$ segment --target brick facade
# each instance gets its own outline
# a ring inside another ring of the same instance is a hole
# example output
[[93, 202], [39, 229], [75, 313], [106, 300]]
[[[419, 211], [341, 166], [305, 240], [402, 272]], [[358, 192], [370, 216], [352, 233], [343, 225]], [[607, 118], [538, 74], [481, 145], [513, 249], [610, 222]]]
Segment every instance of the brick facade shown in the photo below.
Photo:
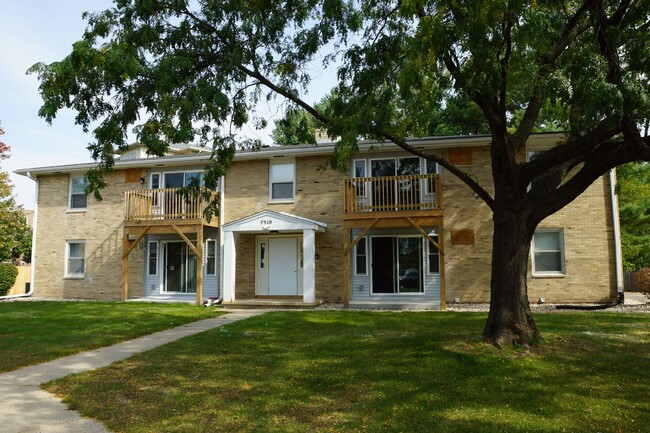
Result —
[[[121, 295], [122, 241], [122, 224], [124, 217], [124, 191], [141, 188], [138, 182], [125, 182], [125, 171], [119, 170], [106, 174], [105, 179], [108, 185], [102, 192], [103, 201], [97, 201], [89, 195], [86, 211], [68, 211], [69, 183], [70, 175], [66, 174], [39, 176], [38, 209], [36, 239], [36, 248], [33, 254], [35, 266], [34, 285], [36, 296], [45, 297], [76, 299], [119, 300]], [[85, 278], [65, 278], [66, 240], [85, 240]], [[144, 249], [136, 248], [129, 257], [129, 279], [131, 296], [142, 296], [144, 273]]]
[[[296, 193], [294, 203], [269, 203], [269, 160], [265, 159], [234, 162], [228, 173], [225, 184], [225, 203], [222, 223], [231, 222], [267, 209], [278, 212], [283, 212], [321, 222], [327, 224], [327, 232], [316, 234], [316, 298], [332, 302], [342, 301], [343, 290], [342, 217], [343, 180], [347, 174], [332, 170], [321, 171], [317, 169], [326, 161], [324, 157], [296, 157], [295, 189]], [[255, 235], [239, 234], [236, 238], [237, 260], [236, 279], [237, 299], [245, 299], [255, 296]]]
[[[68, 210], [69, 174], [40, 174], [35, 259], [35, 296], [44, 297], [119, 300], [121, 287], [122, 225], [124, 217], [124, 191], [145, 188], [132, 170], [115, 170], [105, 176], [108, 187], [102, 191], [103, 200], [99, 202], [89, 195], [87, 210], [75, 213]], [[234, 161], [225, 179], [221, 225], [267, 210], [286, 213], [328, 224], [326, 233], [316, 233], [316, 299], [334, 302], [343, 301], [343, 181], [350, 173], [319, 169], [326, 161], [327, 156], [295, 156], [295, 200], [290, 203], [274, 203], [269, 201], [269, 165], [273, 157], [256, 159], [254, 155], [247, 159], [239, 158]], [[542, 222], [541, 227], [563, 228], [566, 274], [559, 277], [534, 277], [529, 269], [528, 287], [531, 303], [543, 298], [548, 302], [594, 302], [612, 299], [616, 294], [616, 267], [614, 249], [612, 211], [608, 177], [603, 177], [566, 208]], [[491, 211], [471, 190], [443, 169], [442, 178], [444, 221], [446, 288], [447, 303], [459, 298], [461, 302], [489, 302], [489, 290], [492, 232]], [[248, 299], [255, 296], [255, 234], [236, 234], [236, 299]], [[462, 169], [470, 173], [491, 193], [492, 183], [488, 147], [466, 148], [459, 163]], [[85, 240], [85, 277], [81, 279], [65, 278], [66, 240]], [[145, 249], [136, 248], [129, 257], [129, 297], [143, 296]], [[451, 150], [442, 150], [443, 156], [450, 157]], [[148, 177], [148, 170], [141, 169], [141, 176]], [[452, 243], [452, 230], [457, 236]]]

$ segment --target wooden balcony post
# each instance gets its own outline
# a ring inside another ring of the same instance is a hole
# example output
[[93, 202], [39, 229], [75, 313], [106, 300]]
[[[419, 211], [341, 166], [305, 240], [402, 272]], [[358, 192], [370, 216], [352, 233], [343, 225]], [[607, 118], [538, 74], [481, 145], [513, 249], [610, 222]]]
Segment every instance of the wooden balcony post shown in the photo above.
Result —
[[203, 228], [202, 224], [199, 224], [197, 234], [197, 252], [199, 253], [197, 257], [197, 276], [196, 299], [196, 304], [201, 305], [203, 301]]

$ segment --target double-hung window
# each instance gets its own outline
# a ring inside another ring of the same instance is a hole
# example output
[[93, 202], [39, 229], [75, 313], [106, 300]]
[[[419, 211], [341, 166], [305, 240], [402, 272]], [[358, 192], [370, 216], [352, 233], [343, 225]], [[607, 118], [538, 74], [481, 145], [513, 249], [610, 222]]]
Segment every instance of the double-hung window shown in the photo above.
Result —
[[[440, 274], [440, 252], [434, 245], [427, 241], [428, 245], [428, 274]], [[439, 243], [439, 239], [437, 235], [431, 235], [431, 237], [435, 242]]]
[[564, 260], [564, 250], [563, 233], [562, 229], [538, 229], [533, 236], [532, 248], [533, 252], [532, 257], [532, 267], [533, 275], [540, 276], [545, 276], [564, 275], [565, 271]]
[[85, 210], [87, 207], [87, 196], [85, 191], [87, 184], [83, 176], [70, 176], [69, 199], [69, 210]]
[[216, 259], [217, 255], [216, 253], [217, 249], [217, 245], [216, 240], [212, 239], [208, 239], [206, 242], [206, 275], [216, 275], [217, 265]]
[[66, 243], [66, 277], [75, 278], [83, 278], [85, 274], [85, 240], [68, 240]]
[[289, 202], [294, 200], [295, 190], [295, 165], [293, 161], [289, 161], [275, 162], [271, 161], [269, 172], [269, 199], [272, 201]]
[[367, 275], [367, 248], [366, 237], [360, 239], [355, 246], [355, 275]]
[[158, 273], [158, 242], [154, 241], [148, 242], [148, 275], [152, 276], [156, 276]]

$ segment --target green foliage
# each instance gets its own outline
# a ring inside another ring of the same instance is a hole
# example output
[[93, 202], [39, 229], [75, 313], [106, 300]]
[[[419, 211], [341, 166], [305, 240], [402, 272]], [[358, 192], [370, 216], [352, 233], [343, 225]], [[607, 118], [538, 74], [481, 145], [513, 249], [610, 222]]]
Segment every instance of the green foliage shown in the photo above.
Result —
[[[27, 224], [22, 207], [17, 204], [12, 194], [12, 185], [9, 179], [8, 173], [0, 169], [0, 262], [19, 258], [22, 253], [24, 261], [30, 261], [31, 251], [31, 244], [32, 230]], [[0, 161], [9, 158], [10, 147], [5, 144], [0, 142]], [[0, 126], [0, 134], [1, 136], [4, 132]]]
[[[315, 134], [317, 129], [323, 129], [327, 128], [327, 124], [315, 118], [304, 109], [291, 106], [286, 110], [284, 118], [275, 121], [275, 127], [272, 132], [272, 136], [274, 143], [282, 145], [309, 144], [316, 144], [316, 139]], [[332, 114], [332, 100], [338, 97], [334, 89], [313, 106], [319, 112], [329, 116]]]
[[[87, 16], [89, 27], [64, 60], [47, 65], [35, 64], [29, 71], [38, 75], [44, 103], [39, 114], [50, 122], [63, 107], [77, 112], [76, 120], [85, 130], [98, 121], [90, 151], [100, 162], [96, 175], [88, 176], [90, 190], [99, 194], [102, 171], [112, 168], [114, 151], [126, 147], [126, 132], [132, 125], [151, 155], [162, 155], [169, 144], [195, 142], [214, 147], [216, 163], [209, 170], [220, 174], [227, 169], [236, 147], [259, 147], [259, 142], [247, 142], [237, 139], [245, 122], [264, 126], [255, 109], [258, 103], [280, 98], [326, 124], [329, 137], [340, 137], [330, 164], [341, 169], [358, 149], [358, 139], [389, 140], [408, 151], [436, 162], [462, 181], [493, 210], [495, 222], [507, 221], [530, 237], [539, 223], [574, 200], [609, 169], [634, 160], [650, 160], [650, 138], [640, 134], [640, 125], [647, 125], [650, 118], [650, 35], [648, 28], [650, 2], [614, 0], [539, 0], [532, 2], [496, 0], [359, 1], [349, 0], [316, 0], [275, 2], [228, 0], [197, 2], [186, 0], [117, 0], [111, 9]], [[461, 133], [490, 130], [493, 192], [441, 156], [410, 147], [405, 138], [435, 133]], [[524, 333], [533, 321], [521, 303], [500, 300], [517, 292], [516, 296], [526, 299], [525, 268], [511, 276], [510, 258], [494, 262], [491, 284], [495, 305], [519, 310], [506, 312], [494, 309], [491, 319], [507, 317], [529, 318], [519, 324], [501, 319], [486, 338]], [[302, 99], [310, 83], [326, 72], [335, 73], [339, 82], [327, 113], [320, 111]], [[529, 162], [521, 158], [530, 134], [541, 129], [565, 129], [567, 141]], [[507, 249], [507, 238], [491, 250], [500, 255], [499, 246], [515, 255], [529, 254], [524, 245]], [[310, 127], [298, 118], [300, 134], [286, 141], [301, 141]], [[518, 281], [516, 290], [507, 289], [506, 281]]]
[[15, 281], [18, 274], [18, 269], [10, 263], [0, 263], [0, 296], [5, 296], [9, 290], [13, 287]]
[[619, 203], [619, 210], [621, 229], [621, 238], [625, 270], [636, 270], [646, 267], [650, 267], [650, 164], [641, 162], [625, 164], [617, 168], [617, 177], [618, 183], [617, 188]]

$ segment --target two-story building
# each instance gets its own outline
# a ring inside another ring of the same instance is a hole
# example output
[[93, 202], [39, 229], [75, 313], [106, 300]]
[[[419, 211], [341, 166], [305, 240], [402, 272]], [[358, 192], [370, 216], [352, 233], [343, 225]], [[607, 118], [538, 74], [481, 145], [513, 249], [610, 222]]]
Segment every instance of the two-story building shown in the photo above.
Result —
[[[144, 299], [195, 300], [200, 303], [209, 297], [222, 297], [226, 304], [245, 305], [279, 304], [309, 306], [324, 302], [342, 302], [355, 306], [406, 308], [443, 308], [447, 302], [488, 302], [492, 229], [491, 212], [462, 182], [436, 165], [386, 143], [360, 143], [360, 152], [349, 161], [347, 172], [320, 169], [333, 151], [334, 143], [320, 143], [314, 146], [267, 147], [259, 151], [238, 151], [228, 173], [222, 177], [214, 197], [219, 199], [219, 214], [208, 221], [204, 216], [205, 198], [187, 201], [176, 192], [209, 165], [210, 153], [189, 147], [164, 158], [147, 158], [137, 146], [125, 152], [105, 178], [108, 185], [102, 192], [102, 202], [85, 195], [83, 175], [94, 164], [81, 164], [18, 170], [37, 182], [33, 291], [36, 296], [109, 300]], [[617, 211], [612, 175], [604, 176], [567, 207], [543, 222], [534, 237], [528, 279], [531, 302], [599, 302], [613, 299], [620, 288], [620, 264], [616, 229]], [[489, 136], [412, 139], [411, 145], [441, 154], [473, 176], [490, 191]], [[562, 142], [562, 134], [542, 134], [531, 136], [524, 159]]]

